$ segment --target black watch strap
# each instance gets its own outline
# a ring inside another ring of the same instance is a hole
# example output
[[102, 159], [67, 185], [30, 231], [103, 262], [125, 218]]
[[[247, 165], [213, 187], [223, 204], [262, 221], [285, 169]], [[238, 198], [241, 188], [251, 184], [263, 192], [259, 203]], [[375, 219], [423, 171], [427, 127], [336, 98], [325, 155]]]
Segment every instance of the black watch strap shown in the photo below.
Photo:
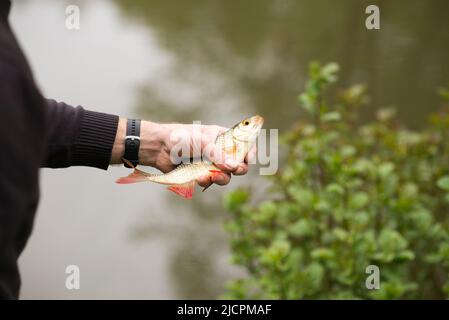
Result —
[[[129, 161], [135, 168], [139, 163], [139, 159], [138, 154], [139, 156], [140, 138], [140, 120], [136, 119], [128, 119], [127, 124], [125, 142], [125, 152], [123, 158]], [[129, 164], [124, 163], [124, 167], [130, 168]]]

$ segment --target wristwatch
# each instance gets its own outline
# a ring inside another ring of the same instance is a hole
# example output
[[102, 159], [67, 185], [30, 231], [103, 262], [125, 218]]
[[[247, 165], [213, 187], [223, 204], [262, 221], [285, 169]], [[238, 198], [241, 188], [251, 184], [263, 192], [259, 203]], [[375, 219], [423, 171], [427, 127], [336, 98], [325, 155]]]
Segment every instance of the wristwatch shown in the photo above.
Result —
[[[138, 154], [139, 156], [140, 138], [140, 124], [141, 120], [135, 119], [128, 119], [127, 124], [125, 142], [125, 150], [123, 158], [127, 160], [135, 167], [139, 164], [139, 159]], [[131, 167], [127, 163], [123, 163], [125, 167], [129, 168]]]

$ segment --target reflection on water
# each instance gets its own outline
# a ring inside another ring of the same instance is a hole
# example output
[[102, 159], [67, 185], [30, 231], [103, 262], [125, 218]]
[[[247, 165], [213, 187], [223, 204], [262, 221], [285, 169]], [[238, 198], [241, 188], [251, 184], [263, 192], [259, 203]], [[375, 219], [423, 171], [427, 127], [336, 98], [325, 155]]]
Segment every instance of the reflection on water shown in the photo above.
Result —
[[171, 278], [171, 282], [175, 289], [178, 297], [197, 299], [213, 298], [218, 296], [223, 292], [222, 284], [229, 275], [229, 268], [225, 267], [227, 262], [222, 258], [227, 255], [224, 245], [227, 239], [219, 228], [220, 224], [219, 220], [215, 220], [214, 223], [206, 222], [195, 216], [189, 218], [193, 224], [187, 223], [183, 223], [178, 219], [169, 223], [162, 221], [150, 223], [143, 226], [136, 226], [132, 232], [132, 239], [138, 241], [153, 241], [154, 239], [161, 238], [165, 241], [171, 242], [169, 257], [169, 266], [168, 271]]
[[[220, 202], [216, 196], [204, 194], [200, 195], [196, 194], [191, 202], [187, 203], [183, 200], [173, 203], [170, 209], [176, 216], [156, 221], [152, 220], [145, 223], [136, 224], [131, 233], [131, 240], [139, 242], [146, 241], [152, 242], [156, 239], [162, 239], [170, 244], [169, 257], [169, 273], [178, 298], [201, 299], [207, 299], [219, 297], [223, 292], [223, 285], [226, 280], [237, 273], [230, 268], [227, 259], [227, 239], [221, 228], [221, 223], [224, 217], [221, 211]], [[187, 208], [188, 212], [182, 212], [181, 207]], [[173, 195], [167, 195], [171, 200]], [[203, 200], [208, 199], [213, 201]]]
[[[362, 82], [368, 85], [373, 107], [395, 104], [398, 108], [400, 117], [412, 126], [420, 126], [425, 115], [439, 106], [435, 88], [449, 82], [449, 36], [448, 1], [434, 0], [431, 5], [419, 0], [376, 1], [286, 0], [207, 1], [201, 0], [69, 1], [80, 6], [82, 27], [79, 33], [68, 33], [63, 27], [64, 4], [48, 0], [40, 3], [24, 2], [14, 8], [16, 26], [43, 88], [50, 95], [99, 110], [143, 117], [154, 120], [190, 122], [194, 120], [230, 125], [250, 114], [260, 113], [266, 118], [266, 127], [286, 129], [301, 115], [296, 98], [303, 86], [307, 65], [310, 60], [335, 61], [342, 65], [342, 84]], [[112, 168], [104, 176], [93, 170], [77, 168], [57, 173], [53, 170], [45, 171], [42, 188], [44, 196], [36, 232], [22, 260], [25, 297], [40, 298], [46, 291], [48, 297], [81, 298], [213, 298], [221, 295], [224, 281], [241, 271], [229, 267], [226, 236], [220, 224], [226, 216], [221, 207], [220, 196], [238, 184], [255, 184], [258, 177], [237, 178], [226, 190], [215, 187], [187, 202], [177, 198], [156, 185], [119, 188], [111, 183], [115, 177], [123, 175], [124, 169]], [[63, 266], [78, 261], [88, 278], [79, 294], [75, 296], [63, 290]], [[381, 31], [367, 31], [364, 26], [366, 5], [377, 2], [381, 5]], [[36, 41], [35, 30], [37, 25], [45, 36]], [[41, 257], [50, 250], [53, 257], [41, 262]], [[67, 226], [62, 235], [55, 226]], [[367, 108], [367, 119], [374, 111]]]
[[216, 120], [218, 115], [228, 115], [233, 111], [233, 119], [256, 111], [266, 116], [268, 127], [286, 128], [301, 114], [296, 105], [296, 96], [303, 86], [305, 71], [309, 60], [336, 61], [342, 65], [342, 83], [364, 82], [368, 85], [373, 107], [389, 105], [396, 105], [402, 118], [411, 125], [420, 126], [424, 115], [438, 107], [436, 88], [446, 83], [449, 78], [449, 20], [447, 15], [449, 2], [444, 0], [436, 0], [429, 3], [417, 0], [379, 1], [381, 12], [381, 31], [368, 31], [365, 27], [365, 7], [374, 1], [347, 0], [336, 2], [332, 0], [291, 0], [273, 1], [267, 0], [227, 1], [131, 1], [116, 0], [128, 18], [145, 22], [154, 32], [159, 44], [174, 56], [174, 64], [154, 83], [141, 84], [141, 99], [138, 106], [144, 115], [171, 120], [175, 114], [179, 120], [202, 119]]

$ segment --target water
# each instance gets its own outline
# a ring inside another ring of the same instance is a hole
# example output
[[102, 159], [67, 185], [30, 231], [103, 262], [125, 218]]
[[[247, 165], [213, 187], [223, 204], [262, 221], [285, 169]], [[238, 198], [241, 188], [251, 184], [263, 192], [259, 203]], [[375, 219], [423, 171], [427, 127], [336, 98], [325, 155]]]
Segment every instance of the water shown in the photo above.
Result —
[[[199, 120], [228, 126], [248, 115], [258, 113], [264, 115], [267, 127], [286, 130], [301, 114], [295, 98], [303, 88], [308, 62], [312, 60], [335, 61], [342, 65], [341, 84], [345, 85], [360, 82], [368, 84], [371, 103], [365, 113], [365, 120], [370, 118], [378, 106], [397, 105], [400, 120], [415, 128], [421, 127], [427, 114], [440, 106], [435, 90], [449, 82], [449, 21], [447, 17], [449, 2], [433, 0], [431, 5], [418, 0], [381, 2], [381, 31], [367, 31], [364, 26], [364, 8], [375, 1], [297, 1], [171, 1], [44, 1], [14, 1], [11, 22], [32, 66], [37, 80], [46, 96], [99, 111], [146, 118], [157, 121], [190, 121]], [[114, 167], [105, 172], [88, 168], [73, 168], [61, 170], [42, 170], [41, 201], [33, 234], [20, 262], [23, 279], [22, 298], [149, 298], [215, 298], [220, 294], [225, 280], [242, 274], [242, 270], [228, 265], [227, 237], [220, 226], [227, 214], [221, 209], [221, 195], [240, 184], [255, 185], [259, 183], [254, 173], [247, 178], [235, 178], [228, 188], [213, 187], [190, 203], [179, 199], [158, 185], [117, 186], [112, 181], [128, 172], [124, 168]], [[65, 7], [69, 4], [79, 4], [81, 11], [81, 31], [70, 31], [65, 28]], [[68, 291], [65, 287], [65, 266], [76, 263], [81, 269], [81, 291]]]
[[396, 105], [402, 120], [414, 127], [420, 127], [426, 114], [440, 106], [436, 91], [437, 87], [445, 85], [449, 82], [449, 21], [448, 16], [449, 2], [442, 0], [428, 2], [418, 1], [378, 1], [381, 13], [381, 30], [369, 32], [365, 27], [365, 7], [377, 1], [344, 0], [337, 3], [331, 0], [286, 0], [282, 1], [254, 0], [241, 2], [227, 1], [166, 1], [116, 1], [126, 17], [133, 21], [139, 21], [153, 30], [161, 46], [173, 55], [175, 62], [161, 77], [156, 85], [147, 82], [141, 85], [141, 97], [140, 110], [154, 116], [154, 110], [163, 110], [170, 119], [174, 116], [166, 112], [167, 107], [184, 119], [190, 116], [216, 118], [211, 112], [217, 110], [220, 114], [238, 110], [243, 113], [259, 112], [267, 116], [267, 126], [286, 128], [301, 115], [296, 102], [296, 95], [302, 90], [308, 62], [312, 60], [335, 61], [342, 65], [341, 84], [346, 85], [360, 82], [368, 84], [372, 105], [366, 110], [367, 118], [373, 114], [373, 107]]

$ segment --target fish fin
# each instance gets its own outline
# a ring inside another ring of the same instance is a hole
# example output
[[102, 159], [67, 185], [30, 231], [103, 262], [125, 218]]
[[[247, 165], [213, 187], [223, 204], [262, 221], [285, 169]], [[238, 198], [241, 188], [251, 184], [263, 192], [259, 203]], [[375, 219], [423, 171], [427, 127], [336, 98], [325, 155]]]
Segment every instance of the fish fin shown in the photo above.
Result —
[[188, 183], [180, 185], [173, 185], [168, 187], [168, 191], [169, 190], [187, 199], [191, 199], [193, 196], [194, 189], [195, 185], [195, 182], [193, 181]]
[[132, 173], [125, 177], [122, 177], [116, 180], [116, 183], [121, 184], [128, 184], [140, 182], [148, 181], [148, 174], [144, 172], [137, 169], [134, 169], [134, 170]]
[[135, 170], [135, 172], [138, 172], [143, 175], [148, 176], [153, 176], [153, 174], [145, 172], [136, 168], [130, 161], [124, 158], [122, 158], [122, 161], [126, 163], [129, 167]]
[[122, 158], [123, 162], [124, 162], [132, 168], [134, 169], [133, 173], [125, 177], [122, 177], [116, 180], [116, 183], [121, 184], [128, 184], [147, 181], [147, 177], [149, 177], [153, 176], [152, 174], [142, 171], [136, 168], [131, 162], [124, 158]]

